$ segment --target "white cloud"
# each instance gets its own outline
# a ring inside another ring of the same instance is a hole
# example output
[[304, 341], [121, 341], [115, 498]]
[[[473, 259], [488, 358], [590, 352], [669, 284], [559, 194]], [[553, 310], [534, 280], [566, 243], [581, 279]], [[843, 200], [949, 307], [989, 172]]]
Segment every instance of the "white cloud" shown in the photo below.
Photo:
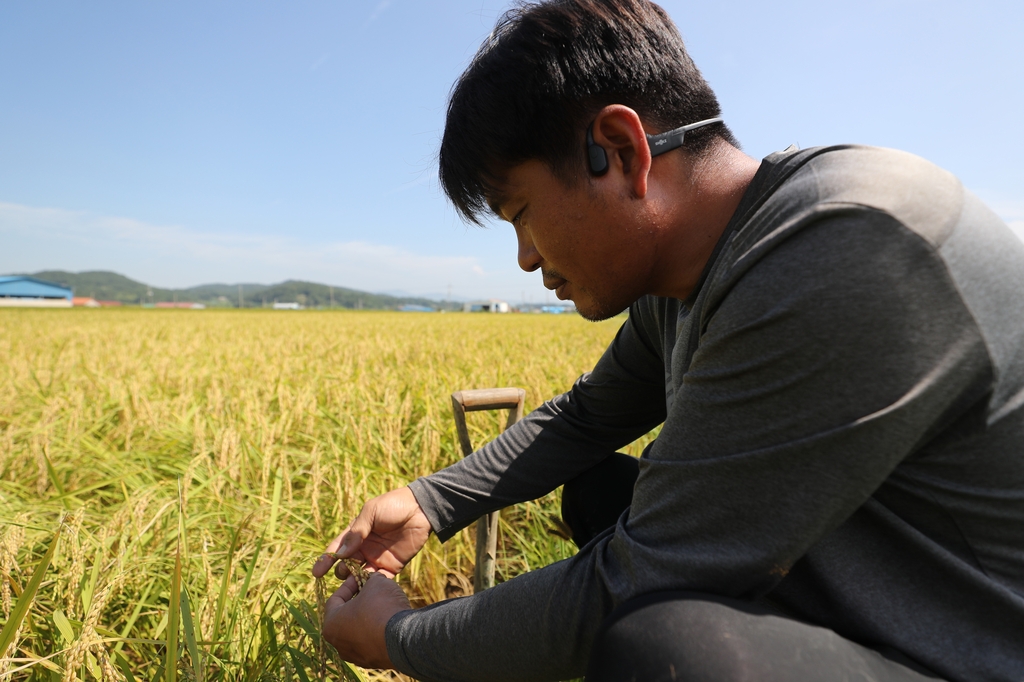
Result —
[[429, 182], [433, 179], [430, 173], [423, 173], [420, 177], [388, 190], [383, 193], [383, 196], [391, 196], [391, 195], [403, 192], [414, 187], [422, 185]]
[[391, 4], [391, 0], [381, 0], [376, 6], [372, 13], [362, 25], [361, 30], [364, 29], [379, 17], [382, 13], [386, 11]]
[[316, 60], [310, 67], [310, 71], [315, 71], [326, 62], [330, 58], [330, 54], [325, 52], [321, 57]]
[[181, 287], [210, 282], [241, 281], [269, 283], [291, 278], [312, 280], [371, 291], [404, 290], [414, 293], [444, 291], [447, 286], [478, 289], [482, 269], [476, 257], [424, 255], [392, 246], [362, 241], [310, 243], [287, 237], [269, 235], [207, 232], [176, 226], [153, 225], [129, 218], [96, 215], [88, 212], [0, 203], [0, 272], [22, 272], [49, 269], [86, 270], [107, 268], [156, 286]]

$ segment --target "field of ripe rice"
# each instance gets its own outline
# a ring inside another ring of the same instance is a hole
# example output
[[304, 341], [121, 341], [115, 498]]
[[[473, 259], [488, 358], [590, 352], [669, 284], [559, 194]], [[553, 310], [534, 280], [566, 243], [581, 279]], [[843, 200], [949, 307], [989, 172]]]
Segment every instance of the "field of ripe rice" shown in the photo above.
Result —
[[[518, 386], [527, 389], [526, 411], [565, 389], [597, 360], [623, 319], [594, 324], [568, 316], [335, 312], [73, 310], [0, 310], [0, 680], [242, 680], [392, 679], [369, 671], [348, 670], [320, 648], [312, 561], [366, 499], [450, 464], [459, 457], [449, 394], [467, 388]], [[557, 496], [502, 511], [498, 581], [570, 555], [574, 547], [556, 534]], [[463, 593], [474, 571], [471, 529], [443, 545], [432, 540], [399, 578], [416, 607]], [[471, 436], [477, 445], [497, 434], [503, 414], [471, 413]]]

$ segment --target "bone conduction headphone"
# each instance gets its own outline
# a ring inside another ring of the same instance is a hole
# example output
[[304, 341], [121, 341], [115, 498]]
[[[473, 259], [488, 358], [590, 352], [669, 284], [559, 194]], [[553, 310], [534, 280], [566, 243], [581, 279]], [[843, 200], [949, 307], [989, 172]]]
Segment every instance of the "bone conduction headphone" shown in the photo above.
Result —
[[[675, 149], [683, 145], [686, 132], [711, 124], [722, 122], [722, 117], [715, 117], [680, 127], [664, 133], [646, 136], [653, 157]], [[602, 175], [607, 172], [609, 166], [605, 150], [594, 142], [591, 123], [587, 131], [587, 142], [589, 166], [592, 174], [598, 176]]]

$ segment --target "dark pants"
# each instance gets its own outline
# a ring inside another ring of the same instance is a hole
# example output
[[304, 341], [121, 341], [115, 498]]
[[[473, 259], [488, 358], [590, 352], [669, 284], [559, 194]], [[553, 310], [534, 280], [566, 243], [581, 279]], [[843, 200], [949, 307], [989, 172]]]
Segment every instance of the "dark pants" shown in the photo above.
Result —
[[[586, 677], [588, 682], [664, 681], [697, 682], [757, 681], [762, 682], [829, 682], [836, 681], [921, 682], [939, 679], [897, 652], [881, 652], [847, 640], [828, 629], [794, 620], [759, 604], [694, 592], [662, 592], [643, 595], [618, 606], [602, 625], [594, 643]], [[564, 486], [562, 504], [562, 518], [572, 531], [573, 540], [580, 548], [615, 522], [630, 504], [638, 472], [637, 459], [617, 453]]]

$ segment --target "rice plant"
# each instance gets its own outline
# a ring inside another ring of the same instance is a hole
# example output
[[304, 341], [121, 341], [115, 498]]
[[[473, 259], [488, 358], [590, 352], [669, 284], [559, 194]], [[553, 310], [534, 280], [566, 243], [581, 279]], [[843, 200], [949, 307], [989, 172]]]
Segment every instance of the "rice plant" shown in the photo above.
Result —
[[[356, 512], [363, 500], [450, 464], [459, 457], [448, 397], [456, 389], [519, 385], [527, 390], [527, 410], [563, 390], [595, 363], [622, 320], [593, 324], [573, 316], [237, 311], [160, 311], [124, 310], [0, 310], [0, 680], [254, 681], [259, 680], [398, 679], [402, 677], [352, 668], [330, 656], [334, 650], [320, 642], [316, 592], [310, 563]], [[498, 581], [569, 555], [573, 547], [559, 535], [556, 498], [552, 496], [503, 511]], [[473, 570], [473, 539], [468, 529], [443, 546], [433, 539], [399, 578], [415, 607], [466, 593]], [[500, 416], [477, 412], [471, 419], [474, 443], [483, 443], [499, 432]]]

